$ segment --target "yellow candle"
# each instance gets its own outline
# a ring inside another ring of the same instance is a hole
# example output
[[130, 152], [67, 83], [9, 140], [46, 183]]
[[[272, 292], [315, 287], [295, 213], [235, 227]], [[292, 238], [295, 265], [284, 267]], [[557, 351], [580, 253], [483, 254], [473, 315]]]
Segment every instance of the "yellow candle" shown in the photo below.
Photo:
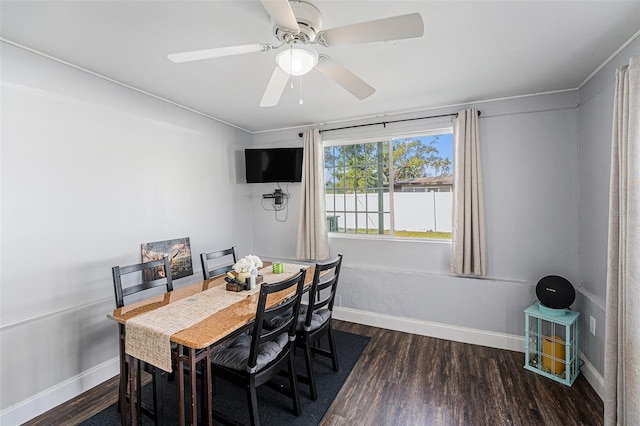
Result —
[[236, 273], [237, 277], [237, 278], [240, 282], [245, 283], [246, 279], [250, 276], [250, 272], [238, 272], [240, 273]]
[[565, 363], [556, 359], [565, 360], [565, 347], [564, 342], [559, 336], [544, 336], [542, 347], [543, 350], [542, 363], [544, 370], [549, 371], [553, 374], [562, 374], [565, 370]]

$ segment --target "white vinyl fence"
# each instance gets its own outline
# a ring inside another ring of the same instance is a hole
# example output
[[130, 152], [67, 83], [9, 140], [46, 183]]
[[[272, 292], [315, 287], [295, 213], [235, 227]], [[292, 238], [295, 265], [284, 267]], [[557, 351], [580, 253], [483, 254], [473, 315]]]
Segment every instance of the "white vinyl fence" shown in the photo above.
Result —
[[[396, 192], [394, 196], [394, 218], [396, 231], [419, 231], [452, 232], [452, 192]], [[390, 229], [390, 213], [378, 214], [377, 211], [389, 211], [389, 193], [383, 193], [381, 201], [378, 194], [358, 194], [356, 199], [356, 194], [326, 194], [326, 208], [329, 219], [329, 228], [331, 232], [332, 223], [340, 229], [346, 228], [351, 229], [377, 229], [381, 219], [385, 229]], [[383, 209], [378, 208], [380, 201]]]

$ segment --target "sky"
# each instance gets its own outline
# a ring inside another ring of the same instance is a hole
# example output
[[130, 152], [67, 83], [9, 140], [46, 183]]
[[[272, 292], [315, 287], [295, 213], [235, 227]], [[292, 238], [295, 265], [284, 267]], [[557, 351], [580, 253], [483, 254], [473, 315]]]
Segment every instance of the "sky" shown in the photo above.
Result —
[[453, 165], [453, 134], [445, 134], [440, 137], [438, 145], [438, 150], [441, 157], [445, 157], [450, 159], [450, 160]]

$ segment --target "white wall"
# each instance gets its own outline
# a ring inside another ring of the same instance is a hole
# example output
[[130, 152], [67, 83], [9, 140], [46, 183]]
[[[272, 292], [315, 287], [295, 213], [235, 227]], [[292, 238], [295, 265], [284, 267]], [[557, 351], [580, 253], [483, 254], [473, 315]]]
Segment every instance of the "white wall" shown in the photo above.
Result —
[[140, 262], [140, 243], [190, 236], [195, 275], [175, 281], [176, 288], [201, 279], [200, 252], [237, 245], [240, 255], [252, 250], [252, 217], [249, 188], [244, 182], [243, 149], [252, 143], [249, 134], [67, 66], [2, 43], [1, 221], [2, 225], [0, 341], [1, 347], [0, 424], [18, 424], [117, 374], [117, 326], [105, 317], [114, 307], [111, 266]]
[[[577, 221], [578, 194], [576, 112], [577, 93], [573, 91], [476, 105], [482, 111], [480, 126], [487, 209], [488, 279], [471, 279], [454, 277], [449, 274], [450, 243], [330, 236], [331, 254], [344, 253], [344, 268], [339, 293], [341, 307], [378, 314], [446, 324], [520, 336], [524, 335], [524, 309], [535, 300], [535, 285], [541, 277], [552, 274], [562, 275], [574, 283], [579, 279]], [[295, 216], [286, 224], [276, 223], [271, 215], [254, 207], [255, 249], [266, 253], [275, 246], [283, 258], [294, 258], [297, 223]], [[264, 146], [301, 146], [298, 129], [254, 135], [254, 144]], [[292, 186], [291, 205], [297, 209], [299, 202], [299, 183]], [[456, 111], [451, 109], [425, 111], [422, 115], [437, 115]], [[395, 127], [395, 131], [415, 130], [422, 124], [411, 123], [412, 128]], [[326, 132], [324, 138], [341, 138], [346, 135]], [[254, 191], [254, 206], [262, 190], [257, 187]], [[373, 128], [367, 128], [368, 133], [376, 132]], [[385, 122], [395, 118], [386, 116]]]
[[[590, 361], [602, 375], [604, 371], [604, 338], [606, 287], [609, 183], [612, 124], [616, 69], [628, 63], [631, 56], [640, 55], [640, 37], [623, 50], [608, 64], [604, 67], [586, 84], [580, 89], [580, 105], [578, 109], [579, 124], [578, 131], [578, 149], [580, 192], [579, 216], [580, 256], [580, 279], [576, 307], [581, 313], [579, 325], [582, 331], [581, 348]], [[590, 315], [596, 319], [596, 331], [595, 336], [588, 332]]]

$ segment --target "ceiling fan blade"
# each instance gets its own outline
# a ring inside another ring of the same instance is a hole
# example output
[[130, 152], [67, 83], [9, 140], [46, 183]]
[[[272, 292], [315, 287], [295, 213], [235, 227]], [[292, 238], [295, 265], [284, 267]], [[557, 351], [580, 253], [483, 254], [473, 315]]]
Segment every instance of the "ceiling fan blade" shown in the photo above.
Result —
[[216, 48], [168, 54], [168, 59], [175, 63], [180, 63], [227, 56], [258, 52], [271, 50], [272, 46], [268, 44], [245, 44], [247, 45], [242, 45]]
[[276, 66], [261, 100], [260, 107], [270, 107], [275, 106], [278, 104], [284, 90], [289, 79], [289, 75], [278, 66]]
[[372, 95], [375, 91], [375, 89], [349, 70], [326, 55], [321, 55], [318, 63], [315, 68], [323, 74], [336, 82], [359, 99], [362, 100]]
[[301, 32], [294, 13], [288, 0], [260, 0], [263, 6], [274, 22], [277, 26], [291, 31], [296, 34]]
[[420, 37], [424, 35], [424, 26], [423, 21], [419, 13], [410, 14], [386, 18], [349, 25], [330, 29], [322, 31], [318, 34], [318, 38], [322, 39], [327, 46], [335, 46], [402, 39]]

